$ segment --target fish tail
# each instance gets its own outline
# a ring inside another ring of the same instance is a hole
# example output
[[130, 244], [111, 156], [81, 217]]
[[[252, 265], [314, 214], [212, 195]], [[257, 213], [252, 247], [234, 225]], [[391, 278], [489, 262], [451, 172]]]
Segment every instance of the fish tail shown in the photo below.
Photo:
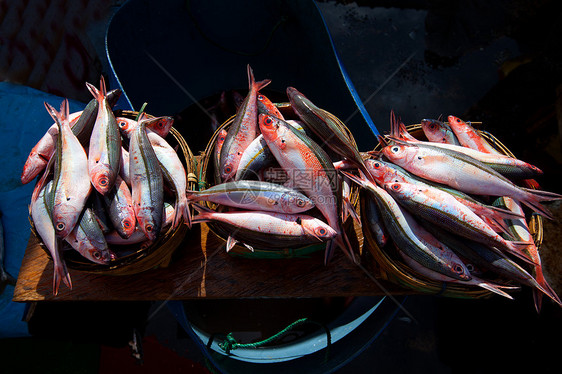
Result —
[[517, 257], [525, 262], [535, 266], [539, 265], [528, 253], [526, 250], [530, 247], [535, 245], [532, 240], [528, 242], [526, 241], [508, 241], [506, 246], [510, 253]]
[[95, 86], [88, 82], [86, 82], [86, 85], [88, 89], [93, 96], [98, 102], [102, 102], [105, 97], [106, 93], [106, 90], [105, 81], [102, 74], [100, 81], [100, 89], [98, 90]]
[[562, 199], [562, 195], [552, 192], [547, 191], [530, 189], [526, 188], [520, 188], [526, 192], [526, 197], [520, 201], [534, 211], [549, 219], [553, 220], [554, 217], [548, 208], [544, 207], [540, 202], [546, 202], [558, 200]]
[[333, 240], [329, 241], [326, 247], [325, 256], [324, 261], [326, 266], [332, 258], [335, 246], [340, 247], [348, 258], [354, 263], [359, 263], [355, 256], [353, 252], [351, 244], [348, 237], [344, 230], [340, 230]]
[[473, 276], [471, 282], [472, 283], [480, 287], [497, 294], [507, 298], [513, 300], [513, 297], [500, 288], [504, 288], [513, 289], [518, 287], [504, 286], [485, 281], [480, 279]]
[[72, 289], [72, 284], [70, 275], [66, 266], [65, 262], [60, 257], [54, 260], [54, 265], [53, 288], [53, 295], [57, 295], [59, 290], [61, 281], [66, 284], [69, 289]]
[[186, 224], [187, 224], [188, 228], [191, 228], [192, 226], [192, 220], [191, 211], [188, 203], [186, 201], [186, 203], [182, 205], [183, 212], [183, 216]]
[[551, 287], [548, 283], [544, 275], [540, 266], [537, 266], [535, 273], [536, 273], [535, 278], [536, 282], [541, 286], [536, 288], [533, 293], [533, 297], [535, 302], [535, 306], [538, 312], [540, 311], [542, 303], [542, 294], [546, 295], [559, 305], [562, 306], [562, 302], [559, 297], [556, 293]]
[[271, 83], [271, 79], [267, 79], [257, 82], [256, 83], [255, 78], [253, 72], [253, 71], [249, 64], [247, 66], [247, 71], [249, 84], [249, 88], [250, 90], [254, 89], [258, 91], [262, 89]]
[[361, 221], [359, 216], [353, 205], [350, 200], [349, 197], [344, 197], [343, 200], [343, 214], [342, 221], [346, 222], [345, 221], [350, 215], [352, 218], [357, 224], [361, 226]]
[[200, 223], [207, 222], [212, 220], [211, 215], [213, 212], [212, 210], [208, 208], [198, 204], [195, 203], [191, 205], [197, 210], [198, 214], [190, 219], [190, 221], [192, 224], [196, 223]]

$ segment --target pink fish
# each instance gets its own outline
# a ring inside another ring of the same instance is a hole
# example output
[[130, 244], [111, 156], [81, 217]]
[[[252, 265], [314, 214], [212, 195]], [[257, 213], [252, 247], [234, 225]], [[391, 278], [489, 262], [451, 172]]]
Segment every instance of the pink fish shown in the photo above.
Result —
[[113, 113], [107, 101], [107, 96], [105, 83], [103, 75], [100, 80], [100, 90], [89, 83], [85, 83], [92, 94], [99, 104], [97, 116], [90, 140], [88, 158], [88, 167], [91, 183], [98, 192], [103, 195], [109, 192], [114, 184], [120, 168], [121, 136]]
[[[355, 259], [341, 223], [341, 183], [329, 157], [316, 143], [309, 138], [281, 120], [268, 115], [260, 114], [259, 119], [259, 124], [261, 132], [275, 158], [287, 173], [293, 185], [303, 191], [315, 204], [330, 225], [336, 232], [335, 241], [351, 259]], [[326, 250], [326, 261], [331, 257], [331, 243]]]
[[257, 118], [258, 112], [257, 99], [258, 91], [264, 88], [270, 83], [269, 79], [258, 82], [256, 82], [251, 68], [248, 64], [247, 68], [249, 83], [249, 92], [241, 106], [238, 110], [235, 119], [229, 128], [227, 136], [221, 151], [220, 164], [220, 173], [222, 181], [226, 182], [234, 178], [242, 155], [247, 146], [253, 141], [258, 134], [258, 127]]
[[472, 158], [460, 153], [420, 143], [406, 143], [397, 141], [398, 144], [386, 146], [382, 151], [391, 162], [418, 176], [434, 182], [441, 183], [470, 194], [493, 196], [509, 196], [526, 205], [535, 211], [548, 218], [553, 218], [548, 209], [540, 204], [542, 202], [562, 199], [562, 195], [551, 192], [521, 188], [500, 174], [484, 164]]
[[45, 103], [46, 108], [56, 121], [59, 128], [59, 134], [56, 147], [54, 183], [53, 187], [54, 203], [52, 214], [53, 222], [57, 236], [63, 240], [71, 232], [77, 223], [91, 191], [91, 187], [88, 176], [86, 152], [70, 128], [68, 120], [68, 102], [66, 98], [62, 103], [60, 112], [56, 111], [53, 107]]

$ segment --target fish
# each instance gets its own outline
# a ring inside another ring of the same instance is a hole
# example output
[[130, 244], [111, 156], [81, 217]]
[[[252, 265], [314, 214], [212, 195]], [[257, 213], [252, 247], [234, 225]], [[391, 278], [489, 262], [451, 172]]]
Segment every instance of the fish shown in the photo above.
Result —
[[320, 242], [324, 242], [331, 239], [337, 234], [336, 231], [320, 219], [304, 214], [290, 214], [252, 210], [220, 213], [206, 210], [193, 217], [193, 223], [197, 223], [215, 221], [226, 224], [232, 228], [227, 243], [227, 251], [231, 250], [238, 240], [237, 235], [246, 231], [250, 231], [269, 243], [276, 241], [284, 242], [291, 239], [299, 243]]
[[106, 88], [103, 75], [100, 80], [100, 88], [99, 90], [90, 83], [86, 84], [91, 93], [98, 102], [98, 111], [94, 126], [90, 140], [88, 156], [88, 168], [91, 182], [96, 191], [103, 195], [109, 192], [112, 187], [119, 172], [121, 156], [121, 136], [113, 113], [107, 101]]
[[425, 267], [454, 279], [467, 280], [471, 278], [469, 272], [461, 261], [441, 244], [436, 246], [431, 242], [420, 240], [421, 225], [417, 224], [413, 216], [400, 206], [396, 200], [384, 189], [373, 183], [364, 177], [359, 177], [345, 171], [341, 172], [372, 194], [380, 213], [389, 236], [400, 250], [404, 251], [407, 255]]
[[182, 162], [175, 151], [168, 142], [157, 133], [147, 129], [147, 137], [161, 166], [163, 178], [169, 185], [173, 186], [173, 190], [175, 195], [175, 206], [176, 216], [171, 226], [175, 228], [180, 224], [180, 219], [183, 219], [186, 225], [191, 228], [191, 214], [189, 208], [186, 194], [187, 188], [187, 174]]
[[415, 271], [421, 275], [431, 280], [441, 282], [463, 284], [479, 286], [480, 287], [512, 300], [514, 298], [500, 288], [516, 289], [516, 287], [495, 284], [491, 282], [483, 280], [472, 275], [469, 280], [459, 280], [449, 277], [424, 266], [406, 254], [405, 252], [398, 248], [398, 252], [406, 264]]
[[149, 240], [154, 241], [158, 236], [161, 230], [164, 205], [163, 175], [158, 159], [147, 135], [144, 119], [139, 119], [139, 125], [131, 136], [129, 147], [131, 191], [136, 218], [139, 226]]
[[74, 228], [84, 207], [92, 189], [88, 175], [88, 159], [84, 149], [70, 128], [68, 120], [68, 102], [65, 98], [58, 113], [50, 104], [44, 104], [59, 126], [59, 135], [57, 139], [55, 161], [54, 165], [55, 169], [53, 188], [54, 202], [52, 217], [57, 237], [64, 239]]
[[449, 125], [449, 124], [438, 120], [430, 119], [422, 119], [421, 124], [422, 130], [429, 141], [432, 142], [457, 145], [459, 146], [461, 145], [455, 134]]
[[424, 225], [425, 228], [451, 248], [460, 256], [466, 258], [481, 267], [491, 271], [510, 280], [532, 287], [537, 290], [547, 293], [546, 289], [540, 284], [522, 267], [495, 248], [477, 242], [466, 238], [461, 237], [445, 230], [440, 229], [434, 225]]
[[124, 238], [128, 238], [135, 231], [136, 219], [131, 192], [125, 181], [119, 176], [117, 176], [114, 186], [107, 194], [102, 197], [105, 204], [106, 210], [113, 226], [118, 233]]
[[219, 133], [217, 136], [216, 142], [213, 155], [214, 165], [215, 179], [215, 183], [220, 183], [221, 181], [220, 168], [220, 158], [222, 147], [226, 138], [227, 134], [227, 132], [224, 128], [219, 131]]
[[[169, 133], [174, 123], [174, 118], [169, 116], [161, 116], [147, 119], [146, 128], [154, 132], [160, 136], [160, 137], [165, 138]], [[123, 137], [128, 139], [134, 131], [138, 125], [138, 121], [125, 117], [116, 117], [116, 122], [119, 129]]]
[[9, 285], [15, 286], [16, 282], [15, 278], [6, 271], [4, 264], [5, 246], [3, 225], [1, 220], [2, 214], [0, 211], [0, 295], [2, 294], [6, 286]]
[[[527, 223], [525, 219], [521, 218], [522, 219], [507, 219], [506, 222], [510, 229], [511, 234], [520, 240], [533, 242], [533, 245], [526, 247], [526, 251], [534, 263], [533, 268], [533, 272], [540, 287], [535, 287], [533, 294], [534, 301], [537, 312], [541, 311], [542, 301], [541, 293], [546, 295], [552, 299], [553, 301], [562, 306], [560, 298], [549, 284], [544, 275], [541, 262], [541, 258], [537, 246], [535, 245]], [[522, 215], [523, 213], [522, 207], [514, 200], [508, 197], [501, 197], [494, 201], [494, 204], [504, 207]]]
[[121, 149], [120, 158], [121, 158], [120, 162], [119, 177], [121, 177], [130, 187], [131, 183], [131, 178], [129, 173], [130, 171], [129, 165], [130, 161], [130, 157], [129, 152], [122, 147]]
[[85, 208], [78, 223], [70, 234], [64, 240], [72, 246], [72, 247], [84, 257], [93, 262], [104, 265], [108, 265], [112, 260], [116, 259], [116, 255], [110, 250], [106, 241], [102, 230], [95, 218], [93, 213], [90, 208]]
[[[149, 241], [146, 236], [144, 232], [137, 225], [132, 235], [127, 238], [124, 238], [115, 230], [109, 232], [104, 234], [106, 242], [110, 245], [131, 245], [145, 242]], [[164, 204], [164, 212], [162, 224], [162, 228], [165, 228], [172, 224], [172, 222], [176, 215], [175, 210], [173, 205], [166, 202]]]
[[[275, 158], [269, 149], [265, 140], [262, 134], [260, 134], [252, 141], [244, 151], [240, 159], [238, 168], [234, 180], [251, 179], [257, 177], [260, 170], [266, 167], [273, 165], [276, 161]], [[303, 126], [298, 121], [284, 121], [296, 129], [304, 132]]]
[[432, 183], [422, 179], [391, 163], [378, 159], [369, 159], [365, 161], [367, 167], [379, 185], [395, 182], [402, 183], [407, 183], [435, 187], [440, 189], [450, 194], [461, 203], [465, 205], [496, 230], [504, 232], [508, 230], [507, 226], [504, 222], [504, 219], [509, 218], [519, 217], [519, 215], [511, 211], [485, 204], [473, 198], [467, 194], [449, 187]]
[[[43, 171], [49, 160], [53, 156], [58, 132], [58, 126], [54, 122], [46, 133], [37, 143], [32, 149], [24, 165], [21, 177], [22, 184], [27, 184]], [[89, 138], [95, 122], [95, 113], [97, 113], [98, 104], [96, 100], [92, 99], [86, 106], [83, 111], [75, 112], [69, 115], [69, 121], [73, 132], [77, 137], [85, 148], [89, 142]], [[108, 92], [108, 100], [111, 106], [115, 104], [123, 91], [116, 89]]]
[[37, 233], [50, 254], [53, 261], [54, 272], [53, 273], [53, 296], [58, 294], [61, 281], [67, 285], [71, 290], [72, 286], [71, 278], [63, 258], [61, 256], [59, 245], [52, 219], [51, 214], [53, 207], [53, 198], [52, 193], [53, 181], [50, 181], [39, 191], [37, 199], [31, 202], [30, 207], [30, 216], [32, 217], [33, 225]]
[[365, 194], [365, 207], [366, 226], [370, 231], [373, 235], [377, 245], [381, 248], [385, 247], [388, 242], [389, 238], [385, 228], [384, 227], [384, 223], [383, 221], [375, 200], [371, 194]]
[[479, 161], [506, 177], [513, 180], [529, 179], [543, 174], [542, 170], [536, 166], [524, 161], [508, 155], [503, 154], [496, 150], [492, 152], [484, 152], [480, 150], [460, 145], [438, 142], [426, 142], [418, 140], [409, 134], [404, 124], [400, 122], [394, 122], [390, 138], [396, 137], [407, 142], [411, 142], [424, 144], [439, 148], [446, 149], [463, 154]]
[[510, 196], [545, 217], [552, 219], [552, 215], [548, 209], [540, 204], [542, 202], [562, 199], [562, 195], [551, 192], [539, 190], [533, 190], [518, 186], [497, 172], [477, 160], [459, 153], [425, 144], [415, 143], [405, 143], [396, 139], [397, 144], [385, 146], [382, 151], [391, 162], [422, 178], [449, 186], [469, 194], [493, 196]]
[[258, 92], [257, 99], [258, 114], [267, 114], [280, 119], [285, 119], [284, 117], [275, 104], [266, 96]]
[[459, 118], [452, 115], [448, 115], [448, 121], [449, 125], [459, 141], [462, 146], [480, 151], [486, 153], [498, 153], [498, 151], [487, 141], [469, 124]]
[[308, 128], [320, 138], [324, 145], [328, 147], [343, 158], [347, 159], [352, 162], [369, 178], [369, 175], [360, 153], [356, 146], [351, 140], [349, 136], [342, 128], [334, 116], [314, 104], [303, 94], [293, 87], [288, 87], [286, 90], [289, 100], [293, 109], [300, 119], [306, 124]]
[[187, 199], [189, 202], [208, 201], [223, 205], [249, 210], [257, 210], [291, 214], [302, 213], [315, 207], [313, 201], [303, 194], [293, 189], [272, 183], [259, 181], [247, 180], [241, 180], [219, 184], [202, 191], [187, 191]]
[[341, 182], [330, 158], [320, 146], [307, 136], [288, 125], [283, 121], [268, 115], [260, 114], [259, 119], [260, 130], [277, 161], [287, 173], [292, 184], [311, 199], [327, 221], [328, 225], [336, 231], [334, 242], [330, 241], [326, 247], [325, 263], [329, 262], [333, 249], [333, 243], [337, 244], [352, 261], [356, 260], [342, 225], [341, 218]]
[[234, 178], [236, 172], [242, 155], [247, 146], [255, 139], [258, 134], [257, 119], [258, 112], [257, 105], [257, 99], [258, 91], [267, 86], [271, 81], [268, 79], [256, 82], [251, 68], [248, 64], [247, 69], [249, 84], [249, 91], [241, 106], [238, 110], [235, 118], [233, 122], [229, 127], [227, 136], [221, 151], [220, 164], [220, 170], [221, 180], [226, 182]]
[[391, 183], [384, 185], [385, 190], [390, 194], [403, 206], [413, 214], [456, 234], [478, 242], [505, 250], [527, 262], [534, 263], [522, 249], [530, 244], [529, 242], [517, 242], [506, 240], [497, 233], [470, 209], [456, 200], [453, 196], [439, 189], [426, 186], [415, 185], [408, 183]]

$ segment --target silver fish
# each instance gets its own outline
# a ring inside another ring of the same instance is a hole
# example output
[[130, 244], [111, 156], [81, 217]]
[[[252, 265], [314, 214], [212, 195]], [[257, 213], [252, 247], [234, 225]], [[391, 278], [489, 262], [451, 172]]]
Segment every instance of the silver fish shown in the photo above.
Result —
[[131, 189], [136, 218], [139, 226], [149, 240], [155, 240], [158, 236], [161, 229], [164, 206], [163, 176], [158, 159], [147, 135], [144, 119], [140, 119], [140, 123], [131, 137], [129, 146]]

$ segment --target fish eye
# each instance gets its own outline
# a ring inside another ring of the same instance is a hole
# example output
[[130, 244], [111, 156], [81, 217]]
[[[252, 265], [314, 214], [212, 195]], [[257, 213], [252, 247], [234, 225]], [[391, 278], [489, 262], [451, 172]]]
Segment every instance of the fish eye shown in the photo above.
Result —
[[95, 259], [100, 259], [101, 257], [101, 255], [99, 251], [94, 251], [92, 254]]
[[151, 224], [147, 224], [146, 226], [145, 224], [145, 228], [146, 232], [152, 232], [153, 230], [153, 226]]
[[100, 186], [104, 187], [108, 185], [109, 181], [107, 177], [108, 176], [102, 176], [101, 178], [100, 176], [99, 182]]
[[63, 231], [65, 228], [65, 223], [61, 222], [59, 222], [58, 224], [57, 222], [56, 229], [59, 231]]
[[229, 165], [228, 165], [224, 167], [224, 172], [228, 174], [229, 173], [232, 171], [232, 167]]
[[401, 149], [397, 146], [395, 146], [391, 148], [391, 151], [393, 152], [397, 152]]
[[267, 125], [271, 125], [273, 122], [273, 120], [269, 117], [268, 116], [265, 120], [265, 122]]
[[127, 122], [125, 121], [120, 121], [119, 123], [119, 127], [123, 128], [124, 130], [127, 126]]
[[257, 99], [261, 101], [264, 100], [264, 96], [260, 94], [261, 95], [258, 95]]
[[394, 184], [390, 187], [395, 190], [399, 190], [400, 189], [400, 185], [398, 184]]
[[375, 162], [374, 164], [374, 168], [379, 168], [381, 166], [379, 162]]
[[461, 274], [465, 273], [464, 272], [464, 270], [462, 266], [458, 264], [456, 264], [453, 269], [456, 273]]
[[297, 204], [298, 207], [303, 207], [305, 204], [304, 200], [300, 199], [298, 199], [296, 204]]
[[319, 235], [324, 236], [326, 233], [327, 232], [325, 228], [319, 228], [317, 231]]
[[125, 220], [124, 222], [123, 220], [123, 224], [124, 228], [128, 229], [129, 228], [131, 227], [131, 222], [129, 220]]

